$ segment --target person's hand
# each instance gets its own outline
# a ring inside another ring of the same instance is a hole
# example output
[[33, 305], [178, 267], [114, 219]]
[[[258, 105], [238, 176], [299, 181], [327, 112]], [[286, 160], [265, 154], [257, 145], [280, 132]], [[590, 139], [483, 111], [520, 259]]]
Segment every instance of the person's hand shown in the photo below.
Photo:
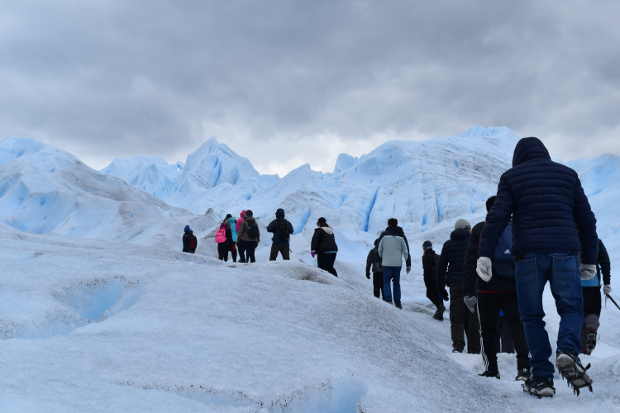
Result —
[[581, 280], [590, 280], [596, 276], [596, 265], [592, 264], [581, 264], [580, 267], [580, 272]]
[[610, 295], [611, 293], [611, 287], [608, 283], [607, 285], [604, 285], [603, 290], [605, 295]]
[[477, 261], [476, 274], [485, 282], [489, 282], [492, 277], [492, 262], [490, 258], [486, 257], [480, 257]]
[[471, 313], [476, 313], [477, 297], [473, 296], [465, 296], [464, 298], [464, 302], [466, 306]]
[[370, 279], [370, 274], [368, 273], [366, 273], [366, 278], [369, 279]]
[[408, 275], [411, 271], [411, 266], [407, 266], [406, 268], [406, 272]]
[[316, 256], [316, 252], [315, 251], [311, 251], [311, 256], [314, 258]]

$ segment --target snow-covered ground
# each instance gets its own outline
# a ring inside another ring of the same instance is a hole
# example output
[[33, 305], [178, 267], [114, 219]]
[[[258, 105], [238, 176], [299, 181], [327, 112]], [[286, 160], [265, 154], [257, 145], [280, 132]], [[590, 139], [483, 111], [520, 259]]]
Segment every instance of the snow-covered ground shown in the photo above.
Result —
[[[577, 398], [557, 379], [558, 396], [551, 400], [535, 400], [524, 394], [512, 379], [516, 369], [513, 356], [501, 357], [502, 381], [476, 377], [483, 365], [479, 356], [451, 354], [448, 323], [431, 319], [432, 310], [425, 299], [418, 258], [411, 274], [403, 277], [404, 311], [398, 310], [372, 297], [370, 282], [364, 278], [362, 261], [338, 261], [339, 280], [314, 268], [303, 251], [289, 263], [266, 263], [266, 248], [259, 250], [259, 265], [224, 265], [214, 259], [209, 245], [200, 244], [197, 256], [179, 253], [174, 245], [147, 246], [99, 241], [70, 241], [66, 238], [25, 234], [3, 226], [0, 230], [0, 261], [4, 267], [0, 289], [0, 362], [1, 412], [245, 412], [260, 413], [470, 411], [483, 412], [565, 412], [620, 411], [618, 388], [620, 377], [619, 311], [608, 306], [603, 312], [600, 343], [592, 360], [595, 391]], [[557, 329], [557, 317], [547, 299], [548, 322], [552, 333]]]

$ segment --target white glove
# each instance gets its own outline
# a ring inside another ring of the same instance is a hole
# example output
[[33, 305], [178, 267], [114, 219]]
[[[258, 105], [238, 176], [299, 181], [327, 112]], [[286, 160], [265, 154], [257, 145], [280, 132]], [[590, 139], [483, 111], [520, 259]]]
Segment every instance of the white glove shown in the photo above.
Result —
[[476, 313], [477, 297], [473, 296], [465, 296], [464, 298], [464, 302], [466, 306], [471, 313]]
[[590, 280], [596, 276], [596, 265], [590, 264], [581, 264], [580, 269], [581, 280]]
[[490, 258], [486, 257], [480, 257], [477, 261], [476, 274], [485, 282], [489, 282], [492, 277], [492, 262]]
[[604, 285], [603, 290], [605, 295], [609, 295], [611, 292], [611, 287], [608, 283], [608, 285]]

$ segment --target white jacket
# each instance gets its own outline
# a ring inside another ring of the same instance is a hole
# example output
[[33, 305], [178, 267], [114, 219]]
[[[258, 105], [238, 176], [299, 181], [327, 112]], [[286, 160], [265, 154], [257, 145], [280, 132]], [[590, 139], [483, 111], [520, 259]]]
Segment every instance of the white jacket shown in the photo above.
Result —
[[382, 238], [378, 248], [378, 253], [382, 260], [382, 266], [395, 267], [402, 267], [404, 258], [405, 262], [409, 256], [409, 251], [406, 243], [403, 237], [394, 235], [384, 235]]

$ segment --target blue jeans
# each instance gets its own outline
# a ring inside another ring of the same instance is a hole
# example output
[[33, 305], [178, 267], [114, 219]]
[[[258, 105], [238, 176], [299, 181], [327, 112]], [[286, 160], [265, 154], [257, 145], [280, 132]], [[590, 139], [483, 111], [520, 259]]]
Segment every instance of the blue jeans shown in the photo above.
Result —
[[557, 311], [561, 318], [557, 342], [557, 350], [576, 356], [580, 353], [580, 339], [583, 320], [582, 295], [579, 268], [579, 261], [576, 256], [565, 254], [531, 254], [516, 262], [516, 281], [519, 309], [531, 357], [532, 373], [534, 377], [552, 378], [554, 374], [554, 365], [549, 361], [552, 351], [545, 325], [542, 298], [545, 286], [548, 280], [555, 300]]
[[394, 304], [399, 307], [401, 306], [400, 272], [402, 267], [383, 266], [383, 299], [388, 302], [392, 303], [392, 290], [391, 285], [393, 281], [393, 292]]

